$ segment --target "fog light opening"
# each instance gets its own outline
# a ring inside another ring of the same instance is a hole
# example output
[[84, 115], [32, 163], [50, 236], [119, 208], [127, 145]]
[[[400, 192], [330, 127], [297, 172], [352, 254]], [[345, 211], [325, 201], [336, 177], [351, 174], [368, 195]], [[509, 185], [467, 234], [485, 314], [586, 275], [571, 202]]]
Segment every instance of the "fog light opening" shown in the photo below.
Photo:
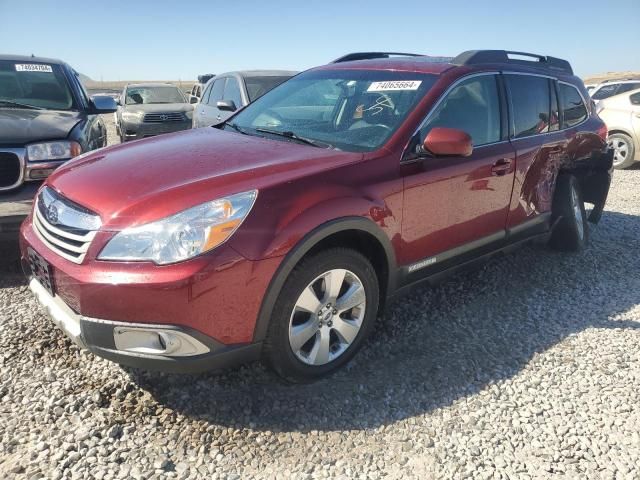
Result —
[[121, 351], [139, 354], [154, 355], [170, 357], [189, 356], [197, 355], [209, 352], [209, 348], [198, 340], [185, 333], [178, 330], [173, 330], [139, 327], [116, 327], [113, 331], [114, 343], [116, 348]]

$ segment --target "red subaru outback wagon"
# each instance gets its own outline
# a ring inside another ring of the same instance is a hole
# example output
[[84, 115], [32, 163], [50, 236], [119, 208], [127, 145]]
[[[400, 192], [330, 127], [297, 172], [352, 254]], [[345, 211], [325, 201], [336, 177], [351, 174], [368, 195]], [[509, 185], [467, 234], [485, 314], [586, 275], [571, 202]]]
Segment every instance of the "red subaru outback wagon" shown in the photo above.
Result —
[[[572, 72], [569, 62], [546, 56], [487, 50], [466, 52], [454, 58], [382, 53], [355, 53], [297, 75], [219, 125], [110, 147], [78, 157], [52, 175], [38, 192], [32, 213], [21, 228], [21, 252], [31, 289], [57, 325], [79, 345], [120, 364], [178, 372], [204, 370], [262, 358], [288, 381], [308, 381], [324, 376], [345, 364], [361, 347], [386, 301], [422, 281], [431, 281], [532, 240], [547, 240], [553, 248], [580, 251], [589, 240], [589, 222], [599, 221], [611, 182], [612, 156], [605, 143], [606, 127], [597, 115], [582, 82]], [[587, 219], [584, 202], [591, 205]]]

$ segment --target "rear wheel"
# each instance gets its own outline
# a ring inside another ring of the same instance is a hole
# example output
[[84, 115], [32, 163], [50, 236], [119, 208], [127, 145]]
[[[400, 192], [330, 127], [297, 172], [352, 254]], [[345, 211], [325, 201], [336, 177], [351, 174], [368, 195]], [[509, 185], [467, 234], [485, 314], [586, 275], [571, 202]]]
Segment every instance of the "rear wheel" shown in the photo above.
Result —
[[625, 169], [629, 167], [634, 163], [635, 153], [635, 147], [632, 138], [623, 133], [616, 133], [608, 136], [608, 144], [614, 151], [613, 165], [615, 169]]
[[349, 361], [359, 349], [374, 325], [379, 303], [379, 288], [376, 273], [370, 262], [361, 254], [353, 250], [341, 248], [333, 248], [315, 254], [304, 259], [294, 269], [285, 283], [275, 304], [265, 344], [265, 359], [276, 372], [285, 379], [295, 383], [313, 381], [331, 373]]
[[585, 208], [580, 189], [579, 183], [574, 175], [562, 175], [558, 177], [553, 204], [553, 223], [555, 227], [550, 240], [550, 246], [555, 249], [563, 251], [580, 251], [588, 244], [589, 238], [589, 226], [586, 215]]

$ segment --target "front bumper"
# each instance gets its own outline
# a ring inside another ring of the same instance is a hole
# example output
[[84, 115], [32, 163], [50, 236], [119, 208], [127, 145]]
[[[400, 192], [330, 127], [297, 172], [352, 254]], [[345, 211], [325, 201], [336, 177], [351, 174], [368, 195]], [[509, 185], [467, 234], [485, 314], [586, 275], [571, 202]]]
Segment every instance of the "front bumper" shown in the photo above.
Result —
[[158, 370], [176, 373], [194, 373], [223, 368], [259, 359], [261, 346], [257, 343], [237, 345], [224, 345], [205, 335], [192, 329], [173, 325], [135, 324], [86, 317], [75, 312], [57, 295], [52, 295], [33, 277], [29, 283], [29, 288], [54, 323], [77, 345], [107, 359], [123, 365], [151, 370]]
[[176, 132], [191, 129], [192, 127], [192, 119], [188, 119], [183, 121], [156, 123], [146, 123], [142, 122], [138, 123], [128, 122], [123, 122], [122, 128], [122, 132], [124, 135], [124, 140], [127, 141], [151, 137], [162, 134]]

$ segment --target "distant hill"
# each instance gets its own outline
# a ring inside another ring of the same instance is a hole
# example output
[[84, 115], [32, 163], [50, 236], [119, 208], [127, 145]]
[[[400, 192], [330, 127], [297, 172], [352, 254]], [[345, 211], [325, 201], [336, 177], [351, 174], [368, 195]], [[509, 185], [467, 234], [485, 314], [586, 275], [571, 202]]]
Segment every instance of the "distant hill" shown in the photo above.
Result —
[[122, 90], [125, 85], [133, 83], [169, 83], [177, 86], [183, 90], [190, 90], [192, 86], [196, 83], [194, 80], [180, 81], [152, 80], [138, 80], [116, 81], [106, 81], [102, 82], [89, 79], [87, 80], [82, 80], [85, 87], [90, 93], [103, 92], [118, 92]]
[[606, 80], [636, 79], [640, 79], [640, 72], [626, 71], [628, 72], [610, 72], [592, 75], [588, 76], [583, 79], [586, 84], [595, 84], [600, 83]]

